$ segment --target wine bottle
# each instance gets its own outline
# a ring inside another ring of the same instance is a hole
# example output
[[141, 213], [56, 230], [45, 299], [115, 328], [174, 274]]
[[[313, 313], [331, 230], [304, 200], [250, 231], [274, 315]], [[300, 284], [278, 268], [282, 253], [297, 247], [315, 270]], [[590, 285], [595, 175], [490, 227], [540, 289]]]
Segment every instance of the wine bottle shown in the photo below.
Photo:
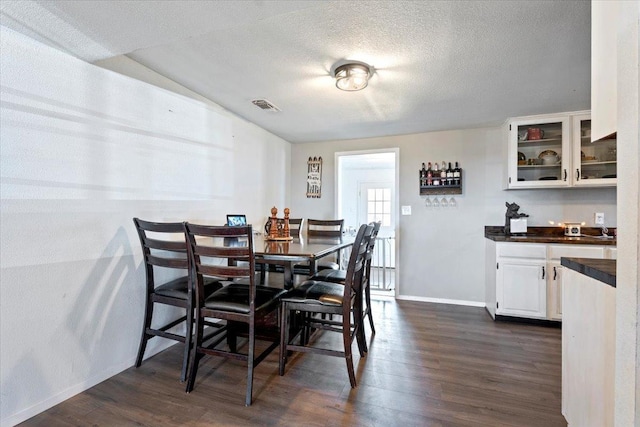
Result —
[[433, 176], [433, 185], [435, 186], [439, 186], [440, 184], [440, 175], [438, 162], [435, 162]]
[[454, 181], [454, 185], [460, 185], [461, 183], [461, 170], [458, 165], [458, 162], [455, 162], [455, 168], [453, 172]]
[[441, 179], [441, 185], [447, 185], [446, 172], [446, 165], [444, 161], [442, 163], [442, 167], [440, 175]]
[[432, 178], [432, 167], [430, 162], [428, 163], [427, 176], [427, 186], [429, 186], [433, 185]]
[[420, 186], [425, 186], [426, 184], [426, 169], [424, 161], [422, 164], [422, 167], [420, 171]]
[[454, 183], [454, 173], [451, 162], [448, 163], [448, 168], [446, 172], [447, 180], [447, 185], [453, 185]]

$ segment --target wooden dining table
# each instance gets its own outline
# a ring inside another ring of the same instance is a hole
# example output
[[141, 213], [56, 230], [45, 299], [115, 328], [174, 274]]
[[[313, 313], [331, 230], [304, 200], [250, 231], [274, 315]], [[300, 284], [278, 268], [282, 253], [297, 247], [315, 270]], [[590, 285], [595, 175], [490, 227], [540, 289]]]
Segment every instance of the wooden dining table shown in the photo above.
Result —
[[346, 236], [339, 238], [315, 237], [311, 238], [304, 236], [297, 237], [290, 241], [268, 241], [264, 235], [254, 235], [254, 252], [257, 262], [261, 262], [265, 264], [273, 264], [282, 265], [284, 269], [284, 285], [285, 289], [289, 289], [294, 285], [293, 268], [294, 263], [308, 262], [311, 276], [317, 272], [317, 261], [322, 258], [331, 254], [337, 253], [340, 260], [340, 251], [353, 245], [354, 237]]

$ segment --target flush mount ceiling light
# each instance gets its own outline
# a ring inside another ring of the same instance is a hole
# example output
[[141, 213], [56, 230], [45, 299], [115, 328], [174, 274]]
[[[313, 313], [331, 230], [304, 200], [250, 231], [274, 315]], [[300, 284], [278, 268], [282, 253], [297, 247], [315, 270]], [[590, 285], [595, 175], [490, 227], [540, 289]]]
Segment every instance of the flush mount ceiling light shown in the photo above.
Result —
[[359, 62], [351, 62], [338, 66], [333, 73], [336, 80], [336, 88], [346, 91], [358, 91], [367, 87], [369, 79], [371, 75], [371, 67], [365, 63]]

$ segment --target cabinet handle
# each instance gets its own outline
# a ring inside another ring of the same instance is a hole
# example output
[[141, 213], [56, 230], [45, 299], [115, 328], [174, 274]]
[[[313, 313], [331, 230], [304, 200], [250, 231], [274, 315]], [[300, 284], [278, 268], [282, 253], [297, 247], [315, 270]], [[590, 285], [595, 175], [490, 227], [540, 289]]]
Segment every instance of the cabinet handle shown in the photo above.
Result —
[[567, 181], [567, 175], [568, 177], [567, 170], [567, 169], [564, 169], [564, 181]]
[[557, 269], [554, 265], [553, 269], [554, 273], [553, 280], [555, 281], [557, 278]]
[[576, 179], [579, 180], [580, 180], [580, 170], [578, 169], [576, 169]]
[[542, 266], [542, 279], [545, 279], [545, 268], [546, 267]]

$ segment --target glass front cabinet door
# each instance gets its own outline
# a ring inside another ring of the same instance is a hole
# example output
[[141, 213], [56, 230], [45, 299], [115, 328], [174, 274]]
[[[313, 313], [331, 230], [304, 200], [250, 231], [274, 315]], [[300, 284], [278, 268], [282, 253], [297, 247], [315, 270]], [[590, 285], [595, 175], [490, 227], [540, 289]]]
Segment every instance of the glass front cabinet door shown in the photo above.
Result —
[[570, 173], [571, 155], [570, 118], [567, 114], [562, 116], [542, 116], [530, 118], [514, 119], [509, 122], [508, 161], [508, 168], [507, 187], [511, 189], [516, 188], [544, 188], [567, 187], [571, 185], [572, 179]]
[[616, 139], [608, 139], [591, 142], [591, 122], [589, 113], [572, 116], [573, 161], [572, 174], [573, 185], [578, 186], [615, 186], [617, 183], [617, 160]]

